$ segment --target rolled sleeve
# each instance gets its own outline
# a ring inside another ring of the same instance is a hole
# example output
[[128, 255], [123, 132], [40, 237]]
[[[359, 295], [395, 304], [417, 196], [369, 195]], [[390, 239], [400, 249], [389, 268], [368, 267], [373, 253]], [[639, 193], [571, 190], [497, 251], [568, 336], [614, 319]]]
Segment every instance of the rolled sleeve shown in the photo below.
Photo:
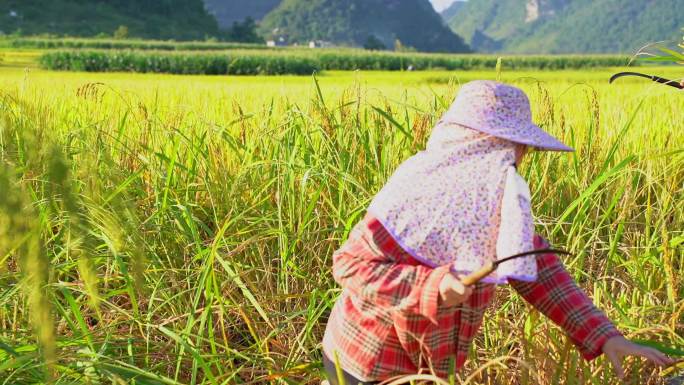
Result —
[[[524, 282], [511, 280], [512, 287], [527, 301], [556, 324], [561, 327], [586, 360], [591, 360], [601, 355], [603, 346], [608, 339], [621, 334], [603, 312], [596, 307], [588, 296], [576, 283], [555, 254], [545, 254], [537, 257], [538, 273], [538, 279], [534, 282]], [[548, 243], [540, 237], [535, 237], [535, 247], [540, 248], [548, 247]]]
[[596, 317], [587, 321], [581, 331], [578, 335], [569, 337], [577, 347], [584, 359], [588, 361], [592, 360], [600, 356], [603, 352], [602, 350], [605, 343], [611, 338], [623, 335], [606, 317]]

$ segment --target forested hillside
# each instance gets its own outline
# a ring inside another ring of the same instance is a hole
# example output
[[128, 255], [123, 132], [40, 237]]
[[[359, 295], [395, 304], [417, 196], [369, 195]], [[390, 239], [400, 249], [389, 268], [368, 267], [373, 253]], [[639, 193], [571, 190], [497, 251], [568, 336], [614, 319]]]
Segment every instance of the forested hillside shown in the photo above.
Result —
[[100, 34], [112, 35], [120, 26], [127, 26], [129, 36], [147, 38], [190, 40], [203, 39], [208, 36], [219, 36], [219, 29], [215, 18], [208, 14], [201, 0], [0, 0], [0, 31], [6, 34], [19, 32], [26, 35], [41, 34], [48, 34], [78, 36], [94, 36]]
[[644, 45], [654, 41], [677, 40], [681, 35], [681, 29], [684, 25], [684, 14], [681, 0], [516, 0], [479, 0], [468, 2], [449, 15], [449, 26], [476, 50], [486, 52], [541, 53], [632, 53]]
[[263, 34], [269, 34], [276, 30], [278, 35], [286, 35], [291, 42], [306, 42], [310, 40], [322, 40], [340, 44], [359, 46], [378, 39], [388, 48], [394, 48], [397, 39], [405, 46], [412, 47], [420, 51], [465, 52], [469, 50], [460, 37], [448, 29], [428, 0], [285, 0], [263, 19], [261, 29]]

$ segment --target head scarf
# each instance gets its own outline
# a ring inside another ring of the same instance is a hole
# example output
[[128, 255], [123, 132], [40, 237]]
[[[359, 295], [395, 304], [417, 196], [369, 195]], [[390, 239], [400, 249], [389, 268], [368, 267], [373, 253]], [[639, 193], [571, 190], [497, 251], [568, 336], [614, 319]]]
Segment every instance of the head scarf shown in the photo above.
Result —
[[[515, 143], [443, 119], [435, 127], [425, 150], [403, 162], [370, 204], [368, 211], [378, 219], [398, 243], [415, 258], [432, 267], [451, 265], [452, 272], [467, 274], [478, 270], [487, 263], [519, 253], [533, 250], [533, 233], [534, 227], [530, 205], [530, 192], [524, 179], [517, 173], [515, 165]], [[486, 278], [484, 282], [503, 284], [510, 278], [528, 281], [536, 280], [537, 273], [536, 260], [532, 256], [503, 263], [496, 272]]]

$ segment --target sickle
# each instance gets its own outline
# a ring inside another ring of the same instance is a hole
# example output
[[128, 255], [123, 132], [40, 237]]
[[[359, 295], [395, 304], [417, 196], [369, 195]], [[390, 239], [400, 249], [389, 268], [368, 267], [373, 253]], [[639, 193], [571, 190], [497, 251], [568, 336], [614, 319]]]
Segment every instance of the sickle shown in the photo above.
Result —
[[489, 263], [479, 270], [468, 275], [468, 276], [461, 278], [461, 282], [466, 286], [471, 286], [477, 283], [495, 271], [501, 263], [520, 258], [532, 255], [552, 253], [566, 255], [573, 255], [565, 250], [549, 249], [540, 249], [538, 250], [530, 251], [518, 254]]
[[621, 77], [630, 76], [636, 76], [646, 78], [658, 83], [664, 84], [681, 90], [684, 89], [684, 85], [683, 85], [676, 81], [668, 79], [653, 75], [649, 75], [635, 72], [621, 72], [616, 74], [611, 77], [609, 83], [613, 83], [616, 80]]

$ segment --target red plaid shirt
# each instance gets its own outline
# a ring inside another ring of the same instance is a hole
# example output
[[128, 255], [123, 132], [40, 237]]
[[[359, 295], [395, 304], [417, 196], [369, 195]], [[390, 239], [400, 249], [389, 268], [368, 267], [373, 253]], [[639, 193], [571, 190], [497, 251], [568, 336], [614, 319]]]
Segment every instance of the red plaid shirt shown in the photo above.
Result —
[[[336, 354], [344, 371], [363, 381], [382, 381], [397, 375], [414, 374], [422, 370], [430, 370], [439, 376], [446, 377], [451, 359], [455, 358], [456, 368], [461, 368], [465, 362], [471, 343], [481, 324], [485, 310], [494, 298], [495, 285], [478, 283], [467, 302], [450, 308], [440, 304], [438, 286], [444, 276], [449, 273], [449, 267], [431, 268], [418, 262], [398, 245], [376, 218], [368, 215], [352, 231], [348, 240], [334, 255], [333, 275], [343, 290], [330, 315], [323, 342], [324, 353], [332, 360]], [[609, 319], [600, 311], [576, 284], [555, 254], [538, 255], [538, 280], [531, 283], [511, 280], [511, 286], [529, 302], [563, 329], [588, 361], [599, 356], [605, 340], [620, 334]], [[544, 240], [537, 235], [534, 246], [540, 248], [546, 246]]]

